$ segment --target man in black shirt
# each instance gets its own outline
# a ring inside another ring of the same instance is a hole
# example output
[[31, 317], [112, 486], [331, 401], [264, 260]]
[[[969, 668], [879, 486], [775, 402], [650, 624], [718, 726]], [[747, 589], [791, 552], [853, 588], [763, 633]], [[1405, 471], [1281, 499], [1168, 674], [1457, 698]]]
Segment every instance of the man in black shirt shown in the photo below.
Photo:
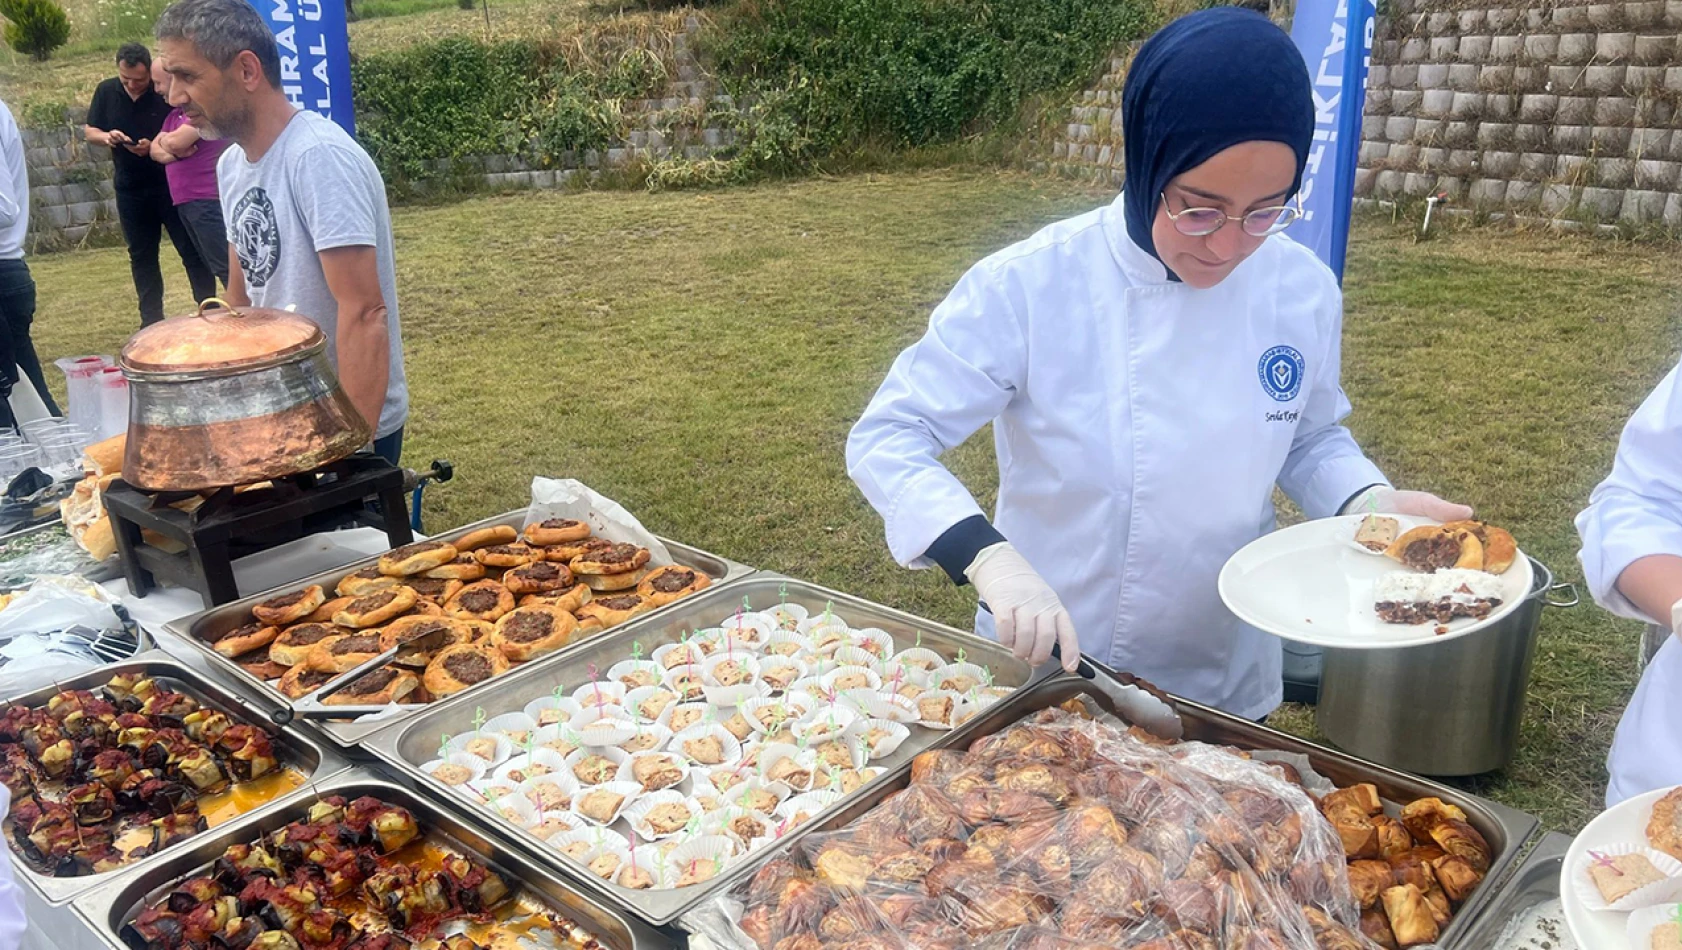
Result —
[[131, 271], [138, 297], [143, 326], [163, 319], [163, 278], [159, 262], [160, 233], [166, 229], [184, 264], [195, 302], [215, 295], [214, 277], [196, 249], [171, 200], [165, 169], [149, 157], [151, 140], [159, 134], [171, 107], [153, 88], [150, 52], [139, 43], [125, 43], [117, 53], [118, 76], [102, 81], [93, 95], [84, 132], [87, 143], [112, 148], [117, 211], [129, 253]]

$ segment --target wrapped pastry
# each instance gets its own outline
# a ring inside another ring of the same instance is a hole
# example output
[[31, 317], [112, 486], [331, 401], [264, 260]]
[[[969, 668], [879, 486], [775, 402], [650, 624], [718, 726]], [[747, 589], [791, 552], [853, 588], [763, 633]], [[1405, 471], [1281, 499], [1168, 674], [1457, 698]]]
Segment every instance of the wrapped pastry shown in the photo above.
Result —
[[1412, 884], [1404, 884], [1384, 890], [1381, 899], [1397, 946], [1403, 948], [1434, 942], [1440, 934], [1440, 928], [1423, 891]]

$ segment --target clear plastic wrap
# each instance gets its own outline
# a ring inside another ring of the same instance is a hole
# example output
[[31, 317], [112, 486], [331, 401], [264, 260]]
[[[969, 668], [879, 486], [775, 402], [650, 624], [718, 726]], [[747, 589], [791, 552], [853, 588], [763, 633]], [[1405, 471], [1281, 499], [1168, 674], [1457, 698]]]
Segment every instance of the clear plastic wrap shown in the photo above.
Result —
[[1051, 708], [973, 744], [968, 751], [927, 752], [914, 761], [911, 784], [842, 830], [810, 835], [717, 903], [705, 917], [710, 935], [758, 950], [969, 950], [1060, 950], [1122, 946], [1150, 950], [1370, 950], [1347, 872], [1344, 845], [1292, 768], [1249, 758], [1235, 750], [1198, 743], [1166, 743], [1110, 720], [1089, 718], [1082, 709]]

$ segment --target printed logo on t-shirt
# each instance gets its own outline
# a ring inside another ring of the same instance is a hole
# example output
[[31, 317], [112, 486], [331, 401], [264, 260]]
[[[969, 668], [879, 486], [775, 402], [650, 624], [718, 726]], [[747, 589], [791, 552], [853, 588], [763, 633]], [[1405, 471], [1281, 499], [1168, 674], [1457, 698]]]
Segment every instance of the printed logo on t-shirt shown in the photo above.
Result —
[[264, 287], [277, 269], [281, 252], [280, 235], [273, 205], [265, 190], [260, 187], [253, 187], [245, 192], [235, 205], [232, 216], [235, 249], [247, 284], [256, 287]]

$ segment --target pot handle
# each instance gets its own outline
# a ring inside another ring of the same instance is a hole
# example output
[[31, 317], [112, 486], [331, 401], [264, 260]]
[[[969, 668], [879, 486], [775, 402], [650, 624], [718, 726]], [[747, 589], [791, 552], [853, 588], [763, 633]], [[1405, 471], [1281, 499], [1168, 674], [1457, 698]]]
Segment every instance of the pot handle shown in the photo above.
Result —
[[[1580, 602], [1580, 597], [1575, 585], [1569, 582], [1561, 582], [1550, 585], [1543, 601], [1547, 606], [1561, 608], [1576, 607]], [[1559, 599], [1555, 599], [1553, 593], [1563, 591], [1567, 593]]]
[[227, 314], [236, 317], [241, 317], [245, 315], [220, 297], [210, 296], [201, 301], [194, 316], [207, 319], [205, 310], [212, 305], [227, 312]]

